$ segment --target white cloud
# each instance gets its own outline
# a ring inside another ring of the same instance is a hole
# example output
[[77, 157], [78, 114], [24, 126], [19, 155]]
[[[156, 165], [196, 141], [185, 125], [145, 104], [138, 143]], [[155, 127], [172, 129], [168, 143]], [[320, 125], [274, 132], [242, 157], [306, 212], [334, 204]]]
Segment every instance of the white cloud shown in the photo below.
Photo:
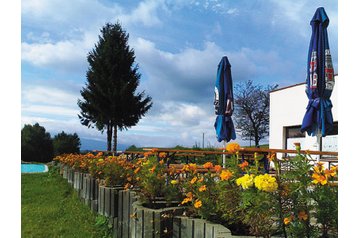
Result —
[[[227, 55], [231, 64], [232, 75], [234, 83], [251, 79], [259, 74], [271, 75], [275, 72], [289, 70], [290, 63], [282, 61], [277, 53], [273, 51], [256, 50], [247, 48], [243, 48], [238, 51], [225, 51], [213, 42], [205, 42], [203, 49], [187, 48], [177, 53], [172, 53], [158, 49], [154, 43], [143, 38], [139, 38], [131, 42], [136, 51], [137, 61], [141, 70], [147, 75], [148, 79], [142, 82], [141, 89], [145, 89], [148, 94], [152, 96], [155, 101], [165, 100], [170, 101], [189, 102], [193, 103], [211, 105], [212, 103], [214, 83], [216, 79], [217, 67], [222, 57]], [[157, 90], [159, 85], [161, 90]]]
[[198, 126], [200, 123], [200, 121], [206, 118], [207, 114], [204, 110], [197, 105], [181, 103], [176, 103], [173, 102], [169, 103], [163, 103], [163, 109], [159, 117], [159, 119], [165, 121], [172, 126]]
[[22, 60], [31, 64], [35, 66], [45, 67], [49, 67], [57, 69], [76, 71], [80, 68], [84, 68], [86, 60], [86, 55], [88, 50], [84, 47], [81, 41], [61, 41], [56, 43], [43, 43], [45, 44], [35, 43], [31, 44], [24, 42], [22, 44]]
[[22, 99], [23, 103], [30, 104], [41, 104], [45, 103], [49, 105], [59, 106], [60, 105], [64, 106], [73, 107], [73, 105], [77, 105], [77, 99], [79, 95], [67, 92], [67, 91], [59, 89], [59, 88], [36, 85], [34, 86], [27, 86], [23, 88], [22, 93]]
[[70, 108], [57, 106], [37, 105], [31, 105], [25, 106], [26, 105], [22, 106], [22, 112], [25, 113], [37, 114], [44, 115], [56, 116], [67, 117], [76, 117], [77, 114], [79, 114], [79, 110], [72, 109]]
[[142, 24], [145, 26], [151, 26], [160, 25], [162, 22], [159, 17], [159, 15], [164, 13], [168, 11], [168, 10], [165, 5], [164, 1], [158, 0], [148, 0], [146, 1], [140, 2], [136, 8], [128, 14], [124, 14], [124, 12], [120, 13], [118, 17], [123, 23], [128, 24], [138, 24], [136, 23]]

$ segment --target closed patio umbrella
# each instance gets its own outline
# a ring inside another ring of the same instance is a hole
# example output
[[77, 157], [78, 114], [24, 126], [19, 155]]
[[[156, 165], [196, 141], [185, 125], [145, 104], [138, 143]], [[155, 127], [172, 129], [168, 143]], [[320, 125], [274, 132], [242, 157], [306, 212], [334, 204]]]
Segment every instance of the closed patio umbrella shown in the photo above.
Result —
[[[223, 56], [218, 66], [215, 87], [215, 97], [214, 101], [215, 113], [217, 115], [216, 120], [214, 125], [218, 142], [224, 141], [224, 147], [225, 143], [236, 139], [236, 135], [234, 125], [231, 117], [234, 110], [233, 97], [233, 86], [231, 72], [231, 66], [227, 56]], [[223, 158], [223, 164], [225, 167], [225, 155]]]
[[333, 128], [332, 103], [330, 99], [334, 85], [334, 73], [328, 39], [327, 28], [329, 24], [329, 19], [323, 7], [318, 7], [310, 23], [312, 28], [312, 33], [309, 48], [307, 68], [306, 88], [306, 92], [309, 102], [303, 120], [301, 128], [301, 132], [306, 132], [311, 136], [317, 136], [318, 149], [320, 150], [321, 145], [320, 144], [321, 136], [325, 137]]

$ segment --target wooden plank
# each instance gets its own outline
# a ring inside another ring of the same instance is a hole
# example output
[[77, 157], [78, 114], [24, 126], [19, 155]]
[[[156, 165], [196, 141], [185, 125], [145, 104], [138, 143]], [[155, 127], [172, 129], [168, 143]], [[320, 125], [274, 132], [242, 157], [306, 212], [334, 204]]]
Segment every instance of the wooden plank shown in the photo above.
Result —
[[98, 195], [98, 213], [101, 215], [105, 215], [104, 212], [105, 197], [104, 190], [103, 186], [99, 186]]
[[179, 238], [183, 237], [181, 235], [181, 218], [179, 217], [174, 217], [173, 220], [173, 238]]
[[107, 187], [103, 187], [104, 195], [104, 214], [106, 217], [110, 217], [111, 203], [111, 191], [112, 189]]
[[205, 221], [201, 219], [193, 219], [194, 221], [194, 237], [200, 237], [205, 238]]
[[110, 197], [111, 195], [110, 202], [110, 212], [109, 216], [112, 217], [117, 217], [118, 215], [118, 198], [119, 190], [122, 188], [115, 188], [111, 190]]
[[123, 232], [123, 237], [130, 237], [130, 201], [130, 195], [128, 192], [124, 194], [123, 199], [123, 228], [122, 226]]
[[[129, 193], [129, 205], [128, 203], [130, 218], [129, 216], [128, 226], [132, 225], [131, 224], [131, 220], [136, 219], [134, 218], [134, 214], [135, 214], [133, 205], [138, 199], [136, 192], [129, 190], [127, 190], [126, 193]], [[132, 229], [129, 226], [128, 230], [130, 231], [129, 234], [129, 235], [132, 235], [131, 232]], [[132, 236], [128, 236], [130, 237]]]
[[[143, 209], [143, 218], [138, 220], [140, 226], [141, 225], [143, 228], [143, 236], [146, 238], [154, 238], [155, 231], [154, 229], [155, 225], [155, 221], [154, 219], [155, 215], [154, 212], [149, 210]], [[159, 230], [160, 228], [160, 224], [158, 228]], [[141, 224], [142, 223], [144, 224]]]
[[119, 237], [123, 237], [123, 204], [124, 206], [123, 201], [124, 190], [120, 190], [122, 191], [118, 191], [118, 202], [117, 211], [118, 227], [117, 229]]

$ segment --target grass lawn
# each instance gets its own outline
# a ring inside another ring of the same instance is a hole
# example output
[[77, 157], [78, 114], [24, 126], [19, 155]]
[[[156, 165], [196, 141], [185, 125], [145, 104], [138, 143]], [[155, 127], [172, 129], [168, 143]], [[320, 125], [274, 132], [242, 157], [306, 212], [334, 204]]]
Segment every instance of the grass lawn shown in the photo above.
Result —
[[54, 237], [111, 237], [109, 229], [105, 219], [94, 214], [85, 204], [81, 203], [76, 193], [63, 178], [59, 176], [57, 171], [49, 171], [51, 172], [38, 174], [21, 174], [21, 231], [22, 237], [34, 237], [38, 238], [43, 237], [45, 238]]

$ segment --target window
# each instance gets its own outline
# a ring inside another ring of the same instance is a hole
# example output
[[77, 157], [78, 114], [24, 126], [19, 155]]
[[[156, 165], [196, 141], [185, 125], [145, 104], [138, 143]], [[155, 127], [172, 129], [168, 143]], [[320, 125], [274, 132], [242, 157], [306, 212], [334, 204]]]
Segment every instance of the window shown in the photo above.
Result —
[[338, 122], [334, 122], [333, 125], [333, 130], [330, 132], [326, 134], [328, 135], [338, 135]]
[[286, 139], [289, 138], [300, 138], [305, 137], [305, 133], [300, 132], [301, 126], [293, 126], [291, 127], [286, 127]]

